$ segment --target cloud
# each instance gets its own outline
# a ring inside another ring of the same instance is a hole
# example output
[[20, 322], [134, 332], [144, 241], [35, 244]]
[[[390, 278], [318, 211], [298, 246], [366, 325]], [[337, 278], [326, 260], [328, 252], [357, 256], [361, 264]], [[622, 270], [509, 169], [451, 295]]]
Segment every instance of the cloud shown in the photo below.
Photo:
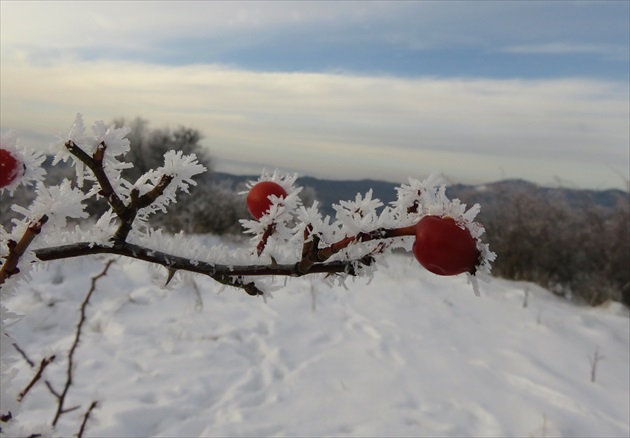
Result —
[[545, 43], [543, 44], [530, 44], [509, 46], [500, 50], [505, 53], [524, 54], [563, 55], [582, 54], [591, 54], [613, 59], [629, 59], [628, 46], [617, 45], [595, 44], [556, 43]]
[[555, 176], [585, 184], [623, 185], [608, 167], [628, 162], [629, 126], [628, 85], [623, 83], [570, 79], [540, 80], [512, 80], [419, 78], [405, 79], [395, 77], [313, 73], [255, 72], [215, 65], [163, 66], [138, 62], [63, 60], [53, 65], [31, 64], [27, 57], [3, 58], [1, 119], [3, 128], [25, 129], [51, 135], [69, 128], [76, 113], [83, 112], [87, 120], [110, 120], [118, 116], [147, 118], [155, 127], [185, 125], [200, 129], [217, 161], [248, 161], [328, 177], [369, 177], [403, 181], [408, 176], [422, 176], [432, 172], [444, 172], [459, 180], [482, 181], [500, 178], [500, 168], [507, 174], [550, 183]]
[[[308, 50], [308, 40], [318, 43], [327, 42], [330, 49], [341, 46], [353, 47], [357, 44], [389, 45], [393, 49], [419, 51], [438, 48], [473, 47], [494, 50], [505, 46], [515, 51], [578, 50], [584, 54], [586, 48], [601, 48], [618, 45], [628, 50], [628, 2], [327, 2], [313, 1], [291, 2], [260, 2], [254, 1], [224, 2], [174, 1], [113, 2], [50, 2], [3, 2], [0, 19], [2, 28], [2, 51], [35, 50], [38, 57], [48, 54], [80, 53], [85, 60], [101, 56], [149, 56], [166, 48], [170, 50], [186, 50], [184, 44], [205, 44], [208, 50], [224, 53], [235, 47], [255, 47], [264, 41], [287, 42], [297, 34], [302, 35], [297, 42]], [[557, 41], [571, 41], [573, 49]]]
[[226, 40], [238, 35], [241, 39], [245, 35], [253, 38], [262, 31], [276, 33], [281, 29], [292, 27], [338, 25], [345, 23], [369, 20], [396, 11], [379, 2], [364, 3], [359, 6], [341, 3], [321, 2], [247, 2], [152, 1], [140, 2], [5, 2], [2, 7], [2, 47], [53, 47], [69, 49], [74, 48], [101, 48], [150, 50], [164, 41], [181, 39]]

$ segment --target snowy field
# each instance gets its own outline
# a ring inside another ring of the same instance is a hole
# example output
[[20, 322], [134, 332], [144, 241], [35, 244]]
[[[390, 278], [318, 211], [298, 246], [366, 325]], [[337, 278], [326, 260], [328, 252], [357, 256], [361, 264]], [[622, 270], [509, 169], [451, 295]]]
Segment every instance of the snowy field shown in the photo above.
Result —
[[[64, 415], [53, 435], [71, 436], [77, 433], [84, 412], [94, 399], [100, 403], [87, 424], [86, 437], [255, 436], [333, 436], [628, 437], [630, 433], [630, 322], [627, 310], [616, 303], [602, 308], [576, 307], [531, 284], [498, 280], [481, 284], [482, 298], [476, 298], [465, 276], [442, 278], [424, 271], [412, 257], [391, 254], [388, 268], [380, 268], [369, 285], [366, 280], [348, 281], [348, 289], [327, 287], [316, 277], [291, 280], [266, 303], [234, 289], [221, 290], [216, 282], [198, 275], [185, 278], [167, 289], [161, 287], [166, 272], [143, 263], [119, 259], [112, 265], [108, 275], [99, 281], [89, 306], [86, 325], [76, 357], [75, 382], [70, 388], [68, 406], [81, 405], [81, 409]], [[50, 264], [49, 269], [40, 271], [5, 304], [26, 316], [11, 329], [14, 340], [36, 362], [54, 353], [58, 358], [45, 370], [45, 378], [60, 389], [66, 376], [66, 357], [79, 317], [79, 306], [90, 287], [90, 277], [102, 271], [106, 258], [86, 258]], [[51, 422], [57, 402], [41, 382], [23, 399], [21, 418], [32, 426]], [[34, 371], [20, 358], [17, 385], [25, 387]], [[591, 364], [596, 348], [603, 358], [597, 362], [596, 382], [591, 382]]]

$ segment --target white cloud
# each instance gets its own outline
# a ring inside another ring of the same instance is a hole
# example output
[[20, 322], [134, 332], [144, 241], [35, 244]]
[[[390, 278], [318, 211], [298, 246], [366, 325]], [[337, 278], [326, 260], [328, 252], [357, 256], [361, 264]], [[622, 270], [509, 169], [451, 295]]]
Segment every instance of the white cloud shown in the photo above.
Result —
[[87, 2], [2, 2], [2, 45], [5, 50], [12, 47], [50, 47], [59, 49], [107, 47], [111, 49], [125, 49], [151, 50], [161, 42], [174, 39], [202, 39], [223, 38], [237, 35], [242, 38], [244, 33], [254, 34], [262, 30], [278, 32], [278, 28], [352, 21], [356, 22], [375, 18], [395, 11], [380, 2], [373, 2], [349, 4], [342, 2], [283, 2], [242, 1], [236, 2], [193, 1], [146, 1], [124, 2], [95, 1]]
[[456, 179], [483, 181], [499, 178], [502, 173], [550, 183], [555, 176], [589, 186], [624, 185], [609, 166], [627, 174], [629, 132], [628, 85], [590, 80], [507, 80], [370, 77], [354, 75], [294, 73], [259, 73], [209, 65], [170, 67], [129, 62], [68, 60], [51, 65], [33, 65], [24, 58], [3, 59], [1, 82], [1, 127], [31, 130], [50, 135], [68, 129], [77, 111], [85, 114], [87, 120], [110, 120], [118, 116], [143, 116], [155, 126], [182, 124], [200, 129], [217, 160], [251, 161], [323, 176], [371, 177], [398, 180], [442, 171]]

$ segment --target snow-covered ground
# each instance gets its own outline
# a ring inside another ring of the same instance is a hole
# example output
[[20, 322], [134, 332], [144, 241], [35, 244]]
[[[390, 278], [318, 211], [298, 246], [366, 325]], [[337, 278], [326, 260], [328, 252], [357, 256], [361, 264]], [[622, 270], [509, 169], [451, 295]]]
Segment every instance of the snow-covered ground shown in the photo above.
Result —
[[[54, 434], [62, 437], [77, 434], [84, 411], [94, 399], [99, 403], [88, 424], [85, 436], [449, 436], [543, 437], [547, 436], [628, 437], [630, 433], [630, 321], [627, 310], [616, 303], [602, 308], [577, 307], [534, 285], [498, 280], [481, 284], [482, 298], [475, 297], [466, 277], [444, 278], [426, 272], [408, 255], [388, 255], [389, 268], [380, 268], [369, 285], [364, 278], [332, 290], [315, 277], [292, 279], [267, 302], [231, 288], [223, 290], [213, 280], [194, 275], [164, 290], [165, 271], [119, 258], [92, 296], [67, 406], [81, 405], [80, 409], [63, 416]], [[79, 306], [90, 287], [90, 277], [102, 271], [105, 257], [51, 263], [49, 269], [39, 271], [5, 303], [25, 316], [10, 330], [15, 341], [36, 361], [55, 353], [58, 359], [45, 370], [45, 378], [60, 390], [66, 375], [66, 357], [79, 317]], [[20, 419], [32, 425], [51, 422], [56, 401], [41, 382], [23, 399]], [[17, 385], [24, 388], [35, 372], [22, 360]], [[597, 363], [596, 381], [591, 383], [591, 362], [597, 349], [602, 358]]]

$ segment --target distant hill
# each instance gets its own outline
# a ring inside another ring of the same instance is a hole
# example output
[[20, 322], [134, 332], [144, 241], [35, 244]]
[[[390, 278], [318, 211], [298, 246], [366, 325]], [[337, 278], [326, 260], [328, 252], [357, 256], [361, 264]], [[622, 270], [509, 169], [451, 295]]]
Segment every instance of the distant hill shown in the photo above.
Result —
[[[478, 185], [453, 184], [447, 186], [447, 194], [451, 199], [458, 198], [470, 205], [477, 203], [482, 204], [482, 214], [488, 214], [498, 208], [508, 200], [512, 200], [518, 194], [524, 194], [535, 197], [541, 197], [552, 203], [564, 203], [573, 208], [596, 207], [605, 210], [612, 210], [621, 203], [630, 203], [628, 192], [616, 189], [602, 190], [592, 190], [557, 187], [543, 187], [521, 179], [509, 179]], [[364, 194], [371, 188], [374, 196], [387, 204], [395, 200], [397, 183], [369, 179], [357, 180], [329, 180], [305, 176], [298, 179], [298, 184], [304, 187], [313, 189], [323, 214], [334, 216], [332, 205], [342, 200], [354, 199], [358, 193]], [[237, 175], [220, 172], [213, 172], [205, 177], [207, 181], [213, 181], [224, 185], [233, 190], [243, 189], [245, 182], [258, 179], [258, 175]], [[52, 170], [52, 157], [48, 157], [43, 166], [48, 170], [47, 184], [57, 184], [64, 178], [72, 178], [74, 171], [70, 163], [59, 162]], [[13, 202], [8, 201], [8, 194], [2, 196], [2, 222], [7, 223], [14, 214], [9, 207]], [[16, 193], [16, 202], [27, 205], [32, 198], [32, 190], [24, 190], [24, 194]]]
[[[518, 193], [525, 194], [536, 197], [540, 196], [552, 202], [563, 202], [571, 207], [578, 208], [586, 206], [595, 206], [606, 210], [615, 208], [619, 202], [629, 202], [629, 193], [618, 189], [598, 190], [577, 189], [557, 187], [543, 187], [521, 179], [508, 179], [490, 183], [478, 185], [469, 185], [461, 184], [447, 185], [447, 194], [451, 199], [458, 198], [471, 204], [478, 203], [487, 208], [497, 207], [507, 198], [513, 197]], [[342, 200], [354, 199], [358, 192], [363, 194], [372, 188], [374, 197], [378, 198], [386, 204], [396, 199], [396, 189], [399, 185], [394, 183], [369, 179], [357, 180], [329, 180], [310, 177], [299, 177], [298, 184], [304, 187], [310, 187], [316, 192], [316, 199], [320, 202], [322, 212], [326, 214], [335, 215], [331, 205]], [[236, 188], [248, 181], [258, 179], [255, 175], [246, 176], [215, 172], [214, 178], [232, 188]]]
[[[475, 185], [457, 184], [447, 185], [447, 195], [451, 198], [458, 198], [470, 203], [478, 203], [487, 208], [498, 206], [506, 199], [518, 193], [522, 193], [537, 197], [539, 196], [553, 202], [564, 202], [571, 207], [578, 208], [586, 206], [595, 206], [605, 209], [614, 209], [621, 202], [630, 203], [629, 193], [618, 189], [596, 190], [559, 187], [545, 187], [520, 179], [507, 179], [485, 184]], [[373, 188], [373, 197], [378, 198], [386, 204], [396, 199], [396, 183], [369, 179], [355, 180], [330, 180], [304, 176], [297, 179], [300, 186], [313, 188], [323, 213], [334, 215], [332, 204], [345, 200], [354, 199], [358, 192], [362, 194]], [[234, 189], [241, 187], [248, 181], [257, 179], [259, 175], [237, 175], [214, 171], [208, 178]], [[47, 169], [50, 176], [47, 184], [57, 184], [64, 178], [71, 178], [74, 172], [70, 163], [61, 162], [56, 165], [56, 171], [52, 171], [52, 157], [48, 157], [43, 166]]]

